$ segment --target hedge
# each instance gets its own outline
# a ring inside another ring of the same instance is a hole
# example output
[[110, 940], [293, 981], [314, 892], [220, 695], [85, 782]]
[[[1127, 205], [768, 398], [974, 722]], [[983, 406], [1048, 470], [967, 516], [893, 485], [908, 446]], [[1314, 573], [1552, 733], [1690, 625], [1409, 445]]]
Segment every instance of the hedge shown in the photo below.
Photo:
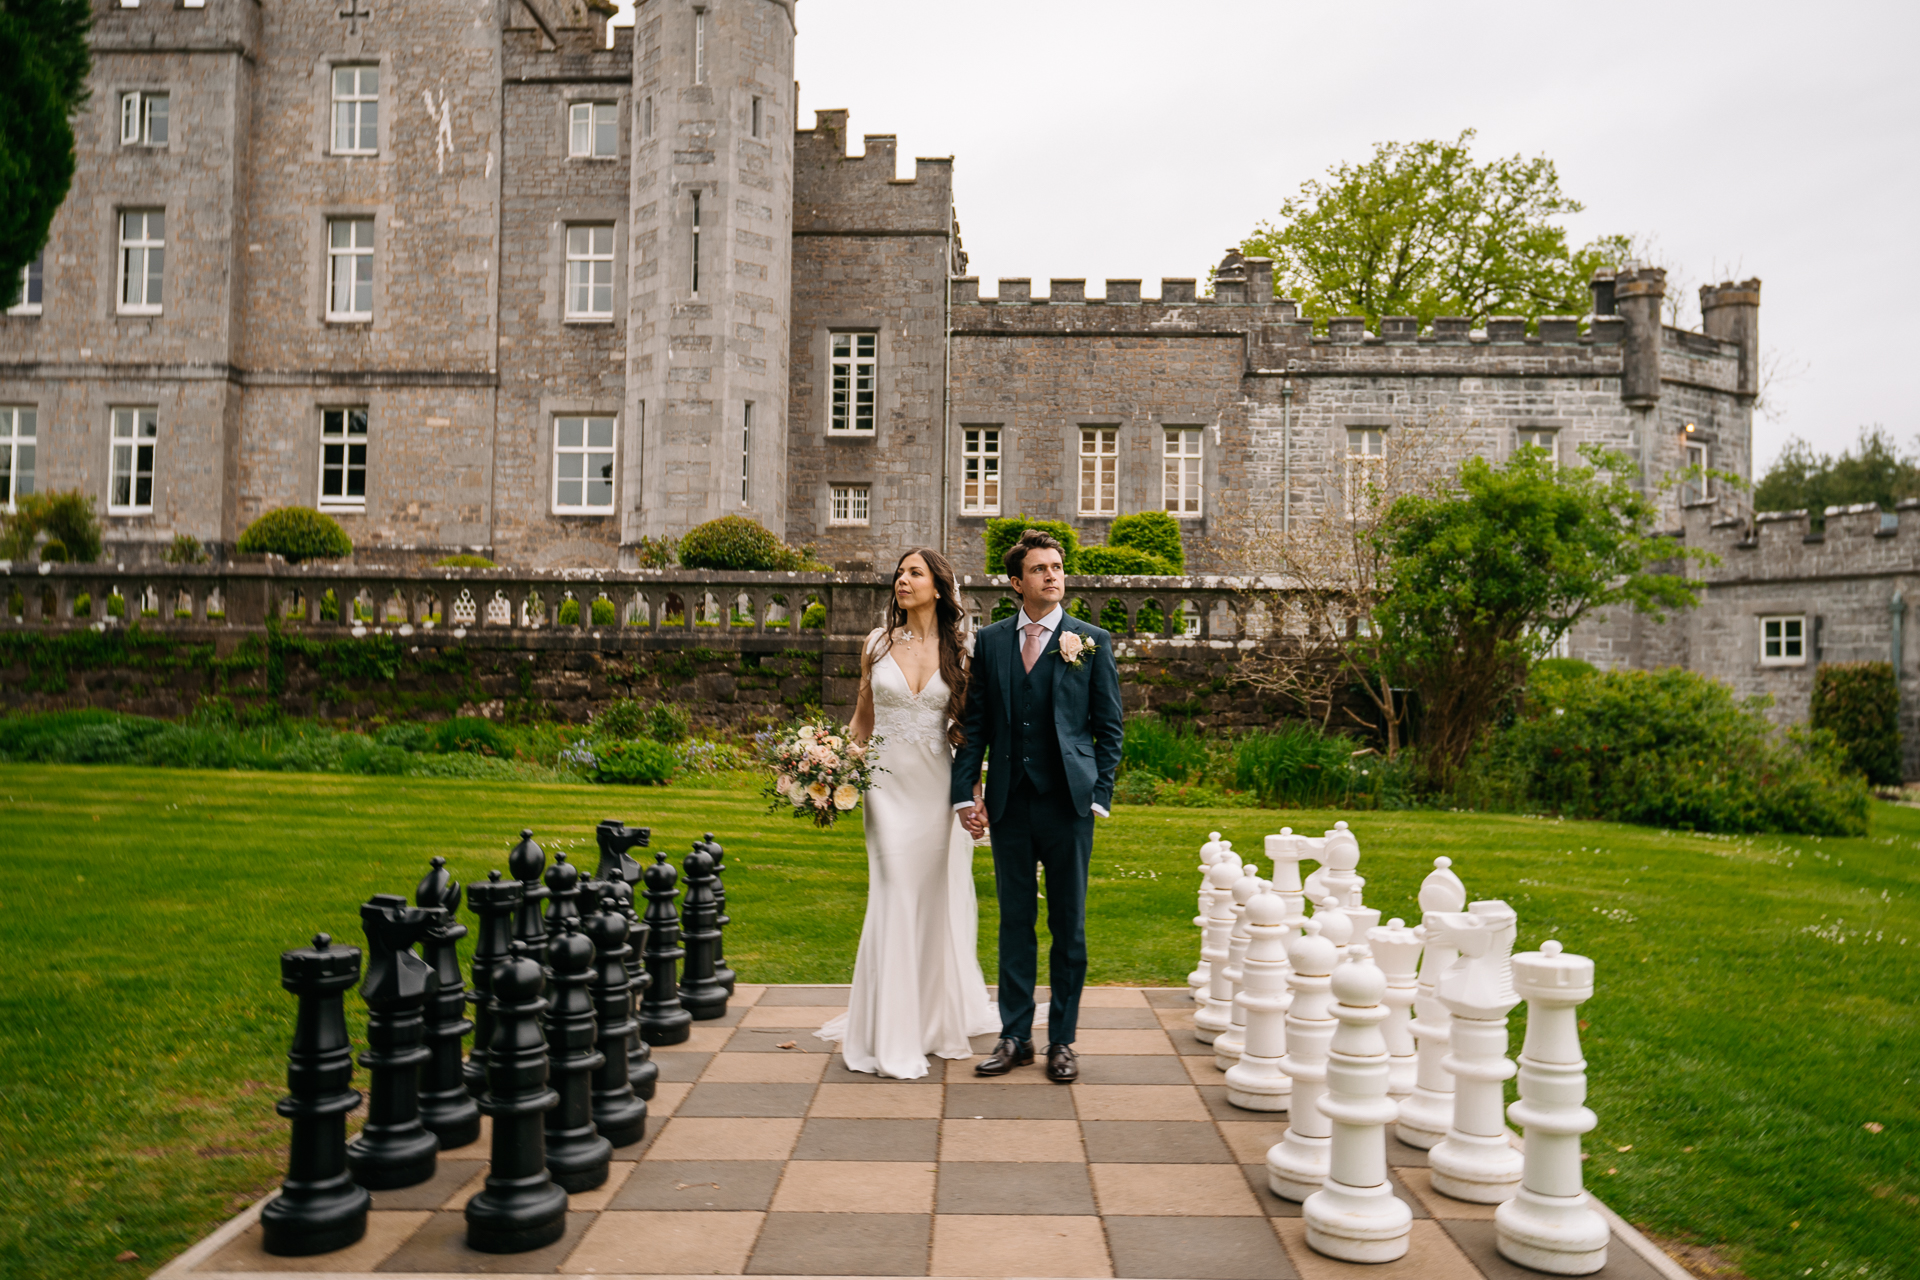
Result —
[[235, 547], [242, 554], [276, 553], [292, 564], [306, 560], [343, 558], [352, 554], [353, 544], [344, 530], [333, 518], [311, 508], [292, 506], [268, 511], [251, 523], [239, 536]]
[[814, 563], [806, 551], [790, 547], [759, 523], [744, 516], [725, 516], [695, 527], [680, 539], [678, 547], [679, 561], [684, 567], [742, 571], [779, 570], [795, 571], [813, 567]]
[[1814, 728], [1832, 731], [1849, 767], [1865, 776], [1875, 786], [1896, 786], [1901, 782], [1902, 758], [1898, 713], [1900, 692], [1892, 665], [1887, 662], [1822, 663], [1816, 671], [1812, 694], [1810, 721]]
[[1161, 557], [1130, 546], [1108, 545], [1081, 548], [1076, 558], [1075, 573], [1095, 575], [1141, 575], [1174, 576], [1180, 572], [1175, 566]]
[[1064, 551], [1063, 558], [1067, 572], [1078, 572], [1079, 539], [1077, 532], [1068, 524], [1058, 521], [1038, 519], [1022, 516], [988, 518], [984, 532], [986, 573], [991, 578], [1006, 577], [1004, 555], [1029, 528], [1050, 534], [1062, 544]]
[[[1163, 511], [1144, 511], [1117, 517], [1111, 524], [1108, 536], [1108, 546], [1131, 548], [1154, 556], [1170, 565], [1173, 573], [1184, 573], [1186, 564], [1179, 520]], [[1095, 572], [1084, 568], [1080, 572]]]

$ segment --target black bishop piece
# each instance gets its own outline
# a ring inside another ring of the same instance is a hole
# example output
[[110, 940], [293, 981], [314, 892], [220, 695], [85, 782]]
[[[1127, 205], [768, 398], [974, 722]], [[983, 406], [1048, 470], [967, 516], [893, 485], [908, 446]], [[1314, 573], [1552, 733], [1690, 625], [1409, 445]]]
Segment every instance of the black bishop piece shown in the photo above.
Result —
[[[624, 882], [595, 883], [599, 894], [593, 913], [586, 916], [582, 927], [595, 948], [593, 981], [590, 986], [596, 1017], [597, 1046], [603, 1058], [592, 1079], [592, 1114], [595, 1127], [615, 1148], [630, 1145], [643, 1137], [648, 1108], [633, 1088], [629, 1063], [629, 1043], [638, 1028], [628, 962], [632, 953], [627, 941], [631, 925], [619, 899], [629, 892]], [[657, 1077], [657, 1066], [647, 1061], [653, 1077]]]
[[473, 1045], [464, 1070], [465, 1085], [471, 1097], [481, 1098], [486, 1092], [486, 1062], [493, 1033], [493, 1011], [490, 998], [492, 973], [509, 955], [515, 916], [524, 891], [518, 880], [503, 880], [500, 870], [490, 870], [487, 884], [469, 885], [467, 895], [470, 908], [479, 918], [477, 937], [471, 965], [472, 991], [470, 998], [474, 1008], [476, 1029]]
[[677, 976], [678, 962], [685, 953], [679, 946], [679, 919], [674, 907], [678, 874], [663, 853], [656, 853], [656, 862], [644, 869], [647, 903], [644, 919], [647, 929], [644, 954], [648, 983], [640, 1007], [641, 1036], [648, 1045], [659, 1046], [682, 1043], [690, 1038], [692, 1015], [681, 1005]]
[[477, 1251], [502, 1254], [530, 1251], [558, 1241], [566, 1230], [567, 1192], [553, 1182], [546, 1165], [544, 1115], [559, 1099], [547, 1085], [549, 1062], [541, 1016], [547, 1008], [542, 970], [524, 942], [514, 941], [509, 959], [498, 966], [490, 978], [494, 1016], [493, 1038], [488, 1047], [488, 1090], [479, 1107], [491, 1120], [491, 1163], [484, 1188], [466, 1204], [467, 1244]]
[[520, 842], [510, 850], [508, 858], [509, 874], [521, 882], [524, 892], [516, 916], [514, 938], [526, 944], [529, 956], [538, 964], [545, 966], [548, 940], [544, 909], [549, 897], [549, 891], [542, 882], [542, 873], [545, 867], [545, 854], [541, 847], [532, 840], [532, 829], [522, 829]]
[[439, 908], [445, 913], [442, 922], [429, 930], [422, 944], [422, 959], [436, 972], [437, 992], [427, 1003], [423, 1037], [431, 1057], [420, 1073], [420, 1112], [423, 1125], [436, 1135], [441, 1151], [466, 1146], [479, 1138], [480, 1115], [464, 1079], [462, 1053], [464, 1037], [475, 1027], [465, 1016], [467, 999], [456, 944], [468, 934], [467, 928], [455, 919], [462, 898], [462, 887], [446, 870], [445, 857], [431, 858], [431, 871], [416, 886], [415, 903], [421, 908]]
[[412, 908], [401, 895], [379, 894], [361, 906], [361, 916], [368, 943], [366, 976], [360, 990], [369, 1011], [367, 1030], [368, 1048], [358, 1061], [370, 1071], [368, 1119], [359, 1136], [348, 1147], [348, 1161], [356, 1182], [372, 1191], [413, 1186], [434, 1176], [439, 1140], [422, 1123], [419, 1104], [420, 1068], [433, 1056], [423, 1041], [425, 1004], [437, 995], [438, 981], [434, 969], [410, 950], [443, 922], [446, 914], [439, 908]]
[[679, 993], [681, 1003], [694, 1020], [710, 1020], [724, 1016], [729, 992], [716, 978], [714, 962], [720, 934], [715, 922], [717, 911], [713, 890], [712, 859], [697, 841], [683, 863], [686, 874], [686, 890], [682, 906], [682, 920], [685, 963]]

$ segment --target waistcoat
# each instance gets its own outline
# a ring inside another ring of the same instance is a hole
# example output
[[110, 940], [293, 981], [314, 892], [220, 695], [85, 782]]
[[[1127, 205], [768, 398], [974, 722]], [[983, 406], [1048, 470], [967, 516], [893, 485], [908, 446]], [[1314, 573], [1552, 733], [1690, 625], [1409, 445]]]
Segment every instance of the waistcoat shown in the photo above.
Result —
[[1020, 647], [1024, 645], [1025, 633], [1021, 629], [1016, 635], [1013, 699], [1015, 757], [1021, 769], [1013, 778], [1015, 784], [1023, 772], [1036, 792], [1044, 794], [1065, 782], [1057, 729], [1054, 722], [1052, 665], [1060, 660], [1051, 650], [1057, 648], [1058, 631], [1054, 632], [1030, 673], [1020, 666]]

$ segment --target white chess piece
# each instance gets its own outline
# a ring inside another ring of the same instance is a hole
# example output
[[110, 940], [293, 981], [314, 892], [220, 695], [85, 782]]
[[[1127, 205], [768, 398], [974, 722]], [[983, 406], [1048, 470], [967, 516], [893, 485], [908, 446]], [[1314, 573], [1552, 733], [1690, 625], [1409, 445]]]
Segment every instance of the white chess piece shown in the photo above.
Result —
[[1247, 918], [1248, 904], [1265, 889], [1264, 882], [1257, 877], [1257, 866], [1244, 863], [1242, 876], [1233, 889], [1234, 924], [1229, 935], [1229, 952], [1226, 975], [1229, 992], [1229, 1026], [1214, 1039], [1215, 1068], [1224, 1072], [1237, 1062], [1245, 1046], [1245, 1010], [1238, 1000], [1243, 984], [1243, 965], [1250, 940]]
[[1593, 1208], [1583, 1188], [1579, 1139], [1598, 1123], [1593, 1112], [1584, 1105], [1587, 1084], [1575, 1008], [1593, 995], [1594, 961], [1562, 952], [1561, 943], [1549, 939], [1538, 950], [1513, 957], [1514, 986], [1528, 1004], [1527, 1028], [1519, 1065], [1519, 1100], [1508, 1107], [1508, 1117], [1524, 1128], [1524, 1173], [1518, 1193], [1495, 1209], [1496, 1245], [1500, 1254], [1523, 1267], [1558, 1275], [1586, 1275], [1606, 1266], [1609, 1226]]
[[1257, 1112], [1283, 1112], [1288, 1106], [1292, 1083], [1280, 1066], [1286, 1050], [1285, 1019], [1290, 1000], [1287, 990], [1287, 945], [1297, 935], [1291, 920], [1298, 914], [1286, 897], [1274, 891], [1255, 896], [1248, 905], [1247, 924], [1250, 939], [1243, 965], [1242, 989], [1235, 1005], [1245, 1010], [1245, 1044], [1239, 1059], [1225, 1074], [1230, 1105]]
[[[1413, 1092], [1402, 1100], [1396, 1134], [1404, 1144], [1428, 1150], [1444, 1138], [1453, 1118], [1454, 1084], [1443, 1063], [1448, 1050], [1450, 1017], [1437, 992], [1438, 979], [1457, 956], [1450, 945], [1436, 939], [1423, 927], [1417, 931], [1425, 945], [1414, 1004], [1415, 1018], [1409, 1028], [1417, 1043], [1417, 1073]], [[1422, 884], [1418, 897], [1423, 913], [1458, 912], [1466, 906], [1467, 890], [1451, 868], [1451, 858], [1439, 857]]]
[[[1209, 839], [1200, 846], [1198, 910], [1193, 922], [1200, 935], [1201, 945], [1204, 949], [1205, 934], [1211, 893], [1208, 874], [1220, 851], [1221, 832], [1209, 832]], [[1208, 962], [1203, 957], [1196, 968], [1188, 976], [1188, 986], [1197, 994], [1207, 986], [1210, 978]]]
[[1210, 1044], [1231, 1025], [1231, 995], [1226, 972], [1229, 957], [1230, 937], [1234, 921], [1232, 892], [1241, 872], [1239, 859], [1221, 856], [1209, 871], [1211, 894], [1209, 921], [1203, 957], [1209, 961], [1210, 978], [1202, 1007], [1195, 1013], [1195, 1035], [1203, 1044]]
[[1345, 821], [1341, 821], [1323, 837], [1323, 866], [1317, 874], [1319, 892], [1314, 894], [1314, 900], [1329, 894], [1335, 897], [1350, 917], [1355, 937], [1365, 939], [1368, 930], [1379, 925], [1380, 911], [1364, 906], [1361, 898], [1366, 880], [1355, 872], [1361, 855], [1359, 843]]
[[1317, 1105], [1331, 1123], [1329, 1171], [1322, 1188], [1303, 1202], [1307, 1245], [1326, 1256], [1352, 1262], [1376, 1263], [1394, 1261], [1408, 1253], [1412, 1211], [1395, 1193], [1386, 1173], [1385, 1130], [1397, 1115], [1397, 1104], [1388, 1097], [1389, 1053], [1379, 1025], [1390, 1015], [1382, 1001], [1388, 982], [1365, 944], [1354, 944], [1331, 976], [1332, 1014], [1340, 1024], [1332, 1039], [1326, 1071], [1326, 1088]]
[[1417, 1060], [1414, 1040], [1410, 1028], [1410, 1012], [1417, 993], [1416, 972], [1423, 945], [1419, 931], [1406, 928], [1403, 920], [1395, 918], [1385, 927], [1373, 927], [1365, 935], [1370, 949], [1386, 978], [1387, 985], [1382, 1002], [1389, 1011], [1380, 1028], [1390, 1056], [1388, 1096], [1398, 1101], [1413, 1093], [1417, 1076]]
[[1498, 1204], [1514, 1196], [1523, 1172], [1522, 1154], [1510, 1145], [1503, 1112], [1503, 1082], [1515, 1074], [1515, 1066], [1506, 1056], [1508, 1045], [1507, 1015], [1520, 999], [1512, 983], [1511, 951], [1518, 917], [1505, 902], [1495, 900], [1470, 903], [1469, 913], [1439, 913], [1427, 919], [1428, 940], [1450, 942], [1461, 955], [1440, 978], [1440, 997], [1451, 1015], [1450, 1052], [1443, 1064], [1454, 1077], [1455, 1095], [1452, 1123], [1445, 1138], [1430, 1150], [1431, 1184], [1437, 1192], [1472, 1203]]
[[1327, 1058], [1336, 1023], [1330, 1012], [1330, 978], [1339, 949], [1349, 941], [1349, 921], [1330, 896], [1305, 926], [1305, 933], [1288, 944], [1292, 998], [1286, 1020], [1287, 1053], [1281, 1068], [1292, 1080], [1288, 1130], [1267, 1153], [1268, 1182], [1275, 1195], [1301, 1202], [1321, 1188], [1328, 1173], [1329, 1122], [1317, 1105], [1325, 1087]]

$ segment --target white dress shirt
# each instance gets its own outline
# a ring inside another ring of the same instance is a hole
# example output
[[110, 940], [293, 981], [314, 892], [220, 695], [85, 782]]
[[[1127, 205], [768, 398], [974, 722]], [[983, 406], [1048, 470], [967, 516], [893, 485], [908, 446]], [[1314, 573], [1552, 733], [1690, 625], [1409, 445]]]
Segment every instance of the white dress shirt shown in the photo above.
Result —
[[[1046, 615], [1038, 619], [1031, 618], [1023, 608], [1017, 616], [1016, 626], [1019, 633], [1019, 646], [1024, 649], [1027, 626], [1036, 621], [1044, 630], [1041, 648], [1042, 654], [1065, 619], [1064, 609], [1056, 603]], [[1109, 810], [1097, 804], [1090, 804], [1091, 812], [1103, 818], [1110, 817]], [[968, 801], [953, 805], [955, 812], [972, 808], [974, 802]]]

